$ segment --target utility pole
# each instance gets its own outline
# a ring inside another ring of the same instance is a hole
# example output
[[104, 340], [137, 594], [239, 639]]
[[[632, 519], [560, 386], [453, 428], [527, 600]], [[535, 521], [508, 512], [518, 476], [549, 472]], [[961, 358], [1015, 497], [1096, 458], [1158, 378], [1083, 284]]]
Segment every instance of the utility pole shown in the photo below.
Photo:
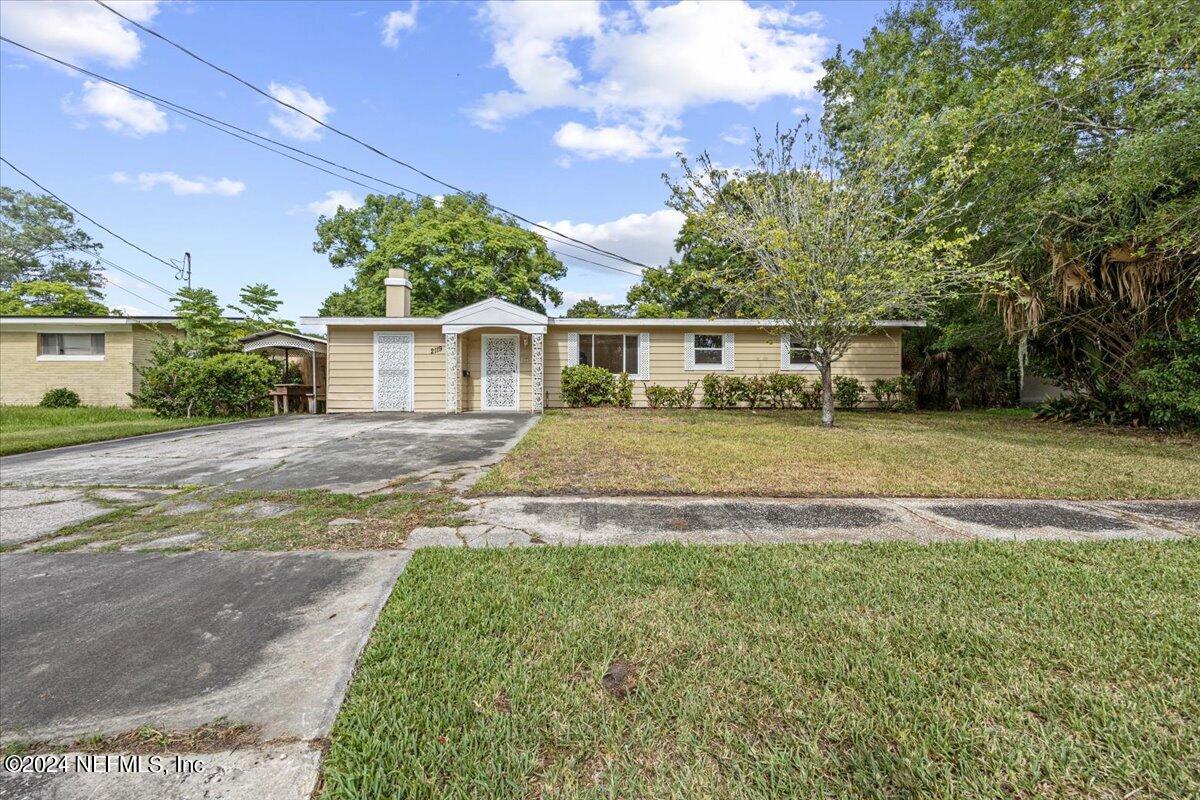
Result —
[[191, 257], [190, 252], [185, 252], [182, 266], [177, 268], [176, 279], [186, 281], [187, 288], [190, 290], [192, 286], [191, 282], [192, 276]]

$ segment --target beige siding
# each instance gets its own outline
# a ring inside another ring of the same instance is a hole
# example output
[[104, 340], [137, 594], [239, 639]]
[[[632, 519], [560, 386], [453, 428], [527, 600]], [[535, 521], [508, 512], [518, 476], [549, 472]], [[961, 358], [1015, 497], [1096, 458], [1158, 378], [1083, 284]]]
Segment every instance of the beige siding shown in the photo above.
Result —
[[443, 348], [444, 339], [439, 326], [413, 326], [409, 325], [374, 329], [332, 326], [328, 327], [328, 375], [327, 408], [331, 413], [373, 410], [374, 390], [374, 333], [378, 331], [414, 332], [415, 379], [415, 411], [444, 411], [445, 367]]
[[[444, 338], [438, 325], [423, 327], [395, 327], [374, 329], [329, 326], [328, 407], [329, 412], [370, 411], [373, 406], [373, 334], [378, 330], [405, 330], [415, 332], [416, 384], [416, 411], [444, 411], [445, 382]], [[567, 334], [572, 330], [584, 333], [650, 333], [649, 383], [677, 386], [702, 379], [707, 370], [684, 370], [684, 330], [619, 325], [572, 329], [552, 325], [545, 339], [544, 380], [547, 407], [561, 406], [560, 376], [567, 359]], [[900, 375], [900, 330], [894, 329], [860, 337], [834, 366], [834, 375], [853, 375], [868, 385], [877, 378]], [[721, 374], [761, 375], [779, 371], [781, 363], [779, 336], [747, 329], [717, 332], [734, 332], [734, 371]], [[462, 411], [482, 410], [481, 336], [488, 333], [515, 333], [505, 328], [482, 328], [459, 336], [461, 369], [467, 373], [460, 381]], [[521, 410], [531, 409], [532, 372], [532, 337], [528, 334], [520, 334]], [[644, 385], [635, 382], [634, 404], [645, 406]]]
[[[632, 324], [600, 327], [572, 328], [552, 326], [547, 336], [545, 363], [546, 404], [549, 408], [563, 406], [560, 392], [562, 368], [567, 365], [567, 338], [569, 332], [588, 333], [650, 333], [649, 376], [647, 383], [677, 387], [701, 380], [708, 370], [685, 370], [684, 365], [684, 329], [641, 328]], [[893, 329], [857, 338], [843, 357], [834, 365], [833, 374], [856, 376], [867, 386], [877, 378], [893, 377], [900, 374], [900, 330]], [[781, 371], [780, 341], [778, 335], [742, 328], [725, 331], [713, 328], [710, 333], [734, 333], [734, 369], [719, 374], [760, 375]], [[644, 383], [638, 380], [634, 385], [634, 406], [645, 406]], [[697, 403], [703, 395], [697, 386]]]
[[[130, 407], [131, 401], [128, 395], [133, 389], [133, 335], [129, 330], [105, 331], [105, 359], [98, 361], [37, 361], [38, 331], [10, 331], [0, 331], [0, 405], [33, 405], [39, 403], [44, 393], [50, 389], [64, 387], [76, 391], [85, 405]], [[44, 332], [51, 333], [78, 330], [48, 326]]]

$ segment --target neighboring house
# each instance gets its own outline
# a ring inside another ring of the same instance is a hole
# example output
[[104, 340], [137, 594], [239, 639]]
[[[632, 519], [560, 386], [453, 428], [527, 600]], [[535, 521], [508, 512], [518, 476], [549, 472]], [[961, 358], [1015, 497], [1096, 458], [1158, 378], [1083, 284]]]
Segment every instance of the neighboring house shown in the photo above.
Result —
[[85, 405], [129, 407], [132, 403], [129, 394], [139, 389], [140, 379], [134, 367], [148, 364], [155, 343], [160, 336], [182, 337], [173, 317], [59, 317], [3, 316], [0, 320], [0, 405], [36, 405], [48, 389], [63, 387], [76, 391]]
[[[546, 407], [563, 406], [559, 379], [564, 366], [585, 363], [630, 375], [635, 379], [634, 406], [646, 406], [643, 382], [673, 386], [701, 380], [706, 373], [757, 375], [790, 370], [818, 376], [807, 352], [791, 347], [786, 338], [766, 331], [770, 321], [742, 319], [590, 319], [554, 318], [493, 298], [435, 317], [410, 317], [410, 285], [404, 270], [392, 269], [387, 279], [385, 317], [302, 317], [305, 325], [325, 325], [328, 333], [327, 408], [330, 412], [385, 410], [440, 412], [521, 410], [539, 412]], [[858, 338], [834, 367], [834, 374], [856, 376], [865, 383], [901, 374], [901, 335], [903, 328], [924, 326], [921, 321], [880, 321], [873, 332]]]

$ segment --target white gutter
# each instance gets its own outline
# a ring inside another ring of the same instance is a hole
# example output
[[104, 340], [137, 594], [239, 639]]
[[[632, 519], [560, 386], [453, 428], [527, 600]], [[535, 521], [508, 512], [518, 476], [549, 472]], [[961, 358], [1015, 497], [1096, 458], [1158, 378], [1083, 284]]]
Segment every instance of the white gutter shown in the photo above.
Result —
[[[547, 324], [553, 326], [590, 327], [622, 327], [685, 328], [705, 327], [726, 328], [736, 327], [773, 328], [786, 327], [787, 323], [779, 320], [724, 318], [689, 318], [685, 319], [667, 318], [550, 318]], [[442, 318], [438, 317], [300, 317], [299, 324], [311, 326], [342, 326], [361, 327], [443, 325]], [[926, 326], [925, 320], [875, 320], [872, 326], [880, 328], [917, 328]], [[494, 323], [506, 327], [514, 327], [510, 322]], [[478, 327], [480, 323], [472, 323], [472, 327]]]

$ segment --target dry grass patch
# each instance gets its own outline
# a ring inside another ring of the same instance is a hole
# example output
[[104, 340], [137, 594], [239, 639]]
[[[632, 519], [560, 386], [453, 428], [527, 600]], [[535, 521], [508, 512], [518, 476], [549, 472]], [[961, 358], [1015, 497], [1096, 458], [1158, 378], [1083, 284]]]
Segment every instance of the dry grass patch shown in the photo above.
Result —
[[224, 492], [221, 488], [178, 493], [163, 503], [124, 507], [107, 515], [62, 530], [39, 546], [37, 552], [63, 552], [84, 548], [105, 551], [136, 547], [171, 537], [200, 533], [204, 536], [163, 549], [168, 552], [192, 550], [372, 550], [402, 548], [410, 531], [419, 526], [451, 526], [463, 523], [456, 515], [464, 508], [447, 490], [398, 491], [366, 496], [312, 490]]
[[123, 754], [208, 753], [236, 749], [261, 743], [259, 726], [231, 723], [222, 718], [212, 722], [190, 730], [161, 730], [148, 725], [135, 729], [111, 735], [98, 734], [79, 738], [69, 743], [53, 743], [42, 741], [15, 741], [4, 746], [4, 755], [19, 755], [74, 752], [92, 754], [119, 753]]
[[1076, 427], [1036, 421], [1026, 411], [930, 412], [906, 415], [863, 412], [840, 414], [835, 430], [821, 428], [815, 411], [642, 411], [593, 409], [550, 411], [504, 460], [475, 485], [473, 494], [683, 494], [773, 496], [875, 496], [1101, 499], [1200, 498], [1200, 436], [1172, 436]]

